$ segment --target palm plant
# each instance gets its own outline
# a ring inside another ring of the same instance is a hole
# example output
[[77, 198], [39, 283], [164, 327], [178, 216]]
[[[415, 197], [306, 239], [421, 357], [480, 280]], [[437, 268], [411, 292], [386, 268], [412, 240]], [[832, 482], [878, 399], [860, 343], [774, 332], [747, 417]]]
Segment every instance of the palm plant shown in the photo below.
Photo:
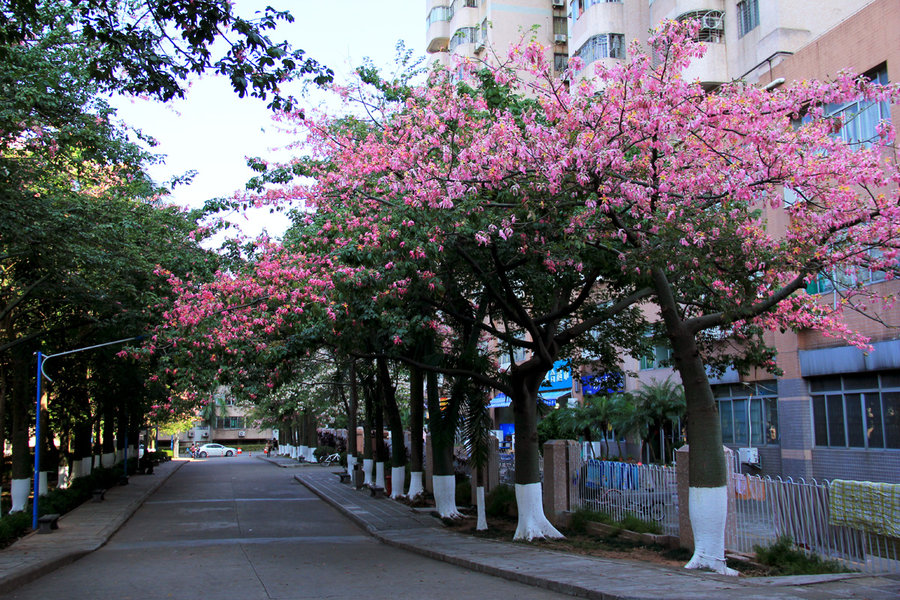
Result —
[[[645, 422], [645, 427], [642, 431], [642, 439], [649, 449], [651, 462], [670, 462], [671, 455], [674, 450], [675, 432], [676, 425], [684, 418], [686, 410], [686, 402], [683, 387], [673, 382], [669, 378], [661, 382], [655, 380], [651, 383], [644, 385], [633, 394], [640, 418]], [[671, 443], [665, 446], [663, 439], [669, 439]]]
[[213, 433], [218, 417], [225, 416], [227, 407], [224, 393], [217, 392], [210, 399], [200, 410], [200, 418], [209, 426], [209, 441], [213, 442]]

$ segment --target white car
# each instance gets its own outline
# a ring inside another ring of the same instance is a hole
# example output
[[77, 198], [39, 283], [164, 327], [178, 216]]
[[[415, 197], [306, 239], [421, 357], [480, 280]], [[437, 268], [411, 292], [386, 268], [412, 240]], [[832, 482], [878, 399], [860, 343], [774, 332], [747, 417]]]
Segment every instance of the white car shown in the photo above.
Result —
[[210, 443], [199, 446], [198, 455], [201, 458], [216, 456], [224, 456], [229, 457], [235, 455], [237, 452], [235, 448], [228, 447], [215, 443]]

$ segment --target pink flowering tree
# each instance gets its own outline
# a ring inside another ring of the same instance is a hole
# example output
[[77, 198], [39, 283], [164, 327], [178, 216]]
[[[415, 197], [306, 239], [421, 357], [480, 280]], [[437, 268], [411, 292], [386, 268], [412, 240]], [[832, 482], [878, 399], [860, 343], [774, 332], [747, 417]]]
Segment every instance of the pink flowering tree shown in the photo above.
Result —
[[[264, 329], [315, 310], [336, 323], [340, 311], [391, 311], [415, 296], [432, 308], [425, 319], [395, 318], [388, 327], [399, 347], [420, 327], [470, 329], [477, 351], [467, 360], [461, 352], [448, 364], [416, 364], [507, 393], [513, 401], [517, 431], [517, 488], [530, 490], [520, 499], [520, 538], [556, 535], [539, 508], [535, 419], [538, 387], [555, 360], [576, 357], [576, 347], [594, 348], [601, 357], [639, 348], [640, 309], [652, 300], [660, 311], [662, 332], [670, 340], [687, 400], [691, 498], [696, 552], [689, 565], [724, 571], [725, 467], [718, 416], [706, 373], [707, 364], [763, 362], [770, 356], [759, 335], [766, 329], [813, 328], [866, 345], [842, 324], [841, 311], [878, 301], [893, 285], [848, 287], [839, 306], [824, 306], [804, 290], [818, 276], [865, 268], [893, 272], [897, 255], [897, 173], [884, 148], [894, 140], [890, 127], [882, 126], [880, 138], [863, 145], [847, 144], [833, 134], [841, 125], [825, 116], [825, 104], [850, 100], [896, 101], [898, 92], [846, 74], [827, 84], [806, 82], [770, 92], [735, 82], [710, 93], [680, 75], [703, 48], [690, 41], [691, 32], [672, 25], [650, 39], [659, 61], [633, 47], [627, 63], [574, 82], [554, 79], [541, 47], [514, 49], [507, 64], [495, 69], [471, 70], [462, 85], [441, 71], [374, 126], [335, 129], [332, 121], [285, 116], [304, 129], [311, 156], [323, 160], [311, 185], [294, 185], [279, 198], [300, 198], [317, 206], [331, 248], [308, 252], [284, 249], [241, 288], [239, 303], [266, 296], [270, 316], [233, 313], [235, 332], [252, 323]], [[345, 307], [332, 296], [336, 275], [371, 292], [370, 303]], [[531, 355], [506, 371], [472, 367], [498, 354], [493, 339], [501, 350], [526, 349]], [[354, 263], [336, 258], [335, 247], [359, 251]]]

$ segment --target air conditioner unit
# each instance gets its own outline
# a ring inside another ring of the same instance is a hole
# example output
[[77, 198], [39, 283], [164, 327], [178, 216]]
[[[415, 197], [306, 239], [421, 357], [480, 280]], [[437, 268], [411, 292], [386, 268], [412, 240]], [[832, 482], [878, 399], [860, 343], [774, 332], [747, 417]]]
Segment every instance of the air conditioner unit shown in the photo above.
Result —
[[723, 28], [722, 16], [709, 15], [705, 15], [702, 20], [702, 27], [708, 29], [713, 29], [718, 30]]
[[478, 52], [483, 51], [485, 48], [485, 41], [478, 41], [476, 45], [475, 51]]
[[748, 448], [738, 448], [739, 461], [744, 464], [759, 465], [759, 453], [758, 448], [752, 447]]
[[552, 6], [555, 7], [565, 7], [565, 0], [552, 0]]
[[187, 435], [189, 436], [187, 437], [193, 438], [194, 436], [194, 432], [193, 430], [189, 430]]
[[555, 34], [554, 39], [555, 43], [561, 44], [567, 42], [567, 35], [565, 34]]
[[209, 434], [209, 433], [204, 431], [202, 434], [203, 439], [204, 438], [208, 438]]
[[245, 437], [246, 433], [245, 431], [239, 431], [238, 434], [239, 437]]

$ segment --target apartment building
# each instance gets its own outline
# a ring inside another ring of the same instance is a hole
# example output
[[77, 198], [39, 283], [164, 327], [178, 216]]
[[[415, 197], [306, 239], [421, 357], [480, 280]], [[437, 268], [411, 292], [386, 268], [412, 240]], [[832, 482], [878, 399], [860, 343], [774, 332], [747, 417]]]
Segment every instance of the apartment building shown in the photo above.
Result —
[[560, 72], [565, 69], [568, 58], [568, 26], [565, 0], [515, 0], [499, 2], [492, 0], [426, 0], [426, 50], [434, 60], [446, 67], [452, 66], [452, 56], [466, 57], [488, 61], [493, 61], [492, 52], [496, 52], [502, 58], [511, 45], [534, 39], [553, 51], [557, 68]]
[[[813, 332], [770, 334], [769, 341], [777, 350], [781, 377], [758, 373], [743, 378], [733, 371], [711, 381], [718, 402], [724, 442], [737, 451], [744, 449], [745, 470], [763, 474], [822, 479], [844, 478], [900, 483], [900, 329], [900, 307], [865, 315], [848, 314], [850, 325], [870, 337], [874, 350], [868, 354]], [[568, 54], [581, 57], [587, 70], [598, 60], [608, 64], [627, 60], [628, 45], [634, 40], [645, 43], [650, 29], [665, 20], [701, 19], [700, 39], [707, 45], [707, 55], [692, 65], [687, 75], [713, 89], [719, 84], [739, 78], [760, 85], [786, 85], [802, 79], [829, 79], [846, 68], [884, 83], [900, 81], [900, 2], [892, 0], [566, 0]], [[849, 141], [863, 142], [874, 137], [876, 124], [884, 118], [900, 123], [900, 110], [883, 104], [852, 104], [830, 107], [835, 115], [855, 116], [839, 134]], [[667, 365], [671, 352], [662, 345], [642, 360], [623, 358], [623, 372], [636, 373], [623, 379], [625, 391], [635, 390], [643, 384], [677, 377]], [[807, 289], [826, 303], [839, 302], [841, 278], [822, 278]], [[851, 283], [881, 286], [900, 293], [900, 281], [889, 281], [882, 272], [859, 272]], [[590, 390], [591, 378], [572, 376], [572, 396], [577, 399]], [[775, 225], [785, 214], [777, 211], [768, 215]], [[555, 2], [548, 0], [542, 4], [556, 14]], [[510, 0], [505, 6], [520, 4]]]

